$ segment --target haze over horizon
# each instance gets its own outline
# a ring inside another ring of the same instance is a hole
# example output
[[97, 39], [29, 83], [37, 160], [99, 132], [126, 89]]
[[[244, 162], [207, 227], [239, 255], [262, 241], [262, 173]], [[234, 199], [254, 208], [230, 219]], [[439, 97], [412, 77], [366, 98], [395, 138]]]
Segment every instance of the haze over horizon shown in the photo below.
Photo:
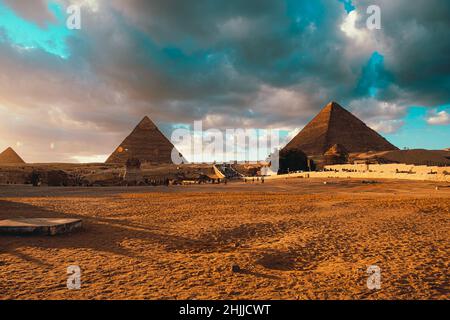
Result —
[[[194, 121], [202, 120], [205, 128], [231, 128], [280, 129], [285, 143], [330, 101], [336, 101], [353, 113], [399, 148], [443, 149], [450, 147], [450, 63], [448, 57], [450, 50], [450, 2], [435, 0], [406, 1], [326, 0], [290, 0], [278, 1], [260, 0], [198, 1], [195, 5], [187, 1], [159, 0], [148, 1], [94, 0], [0, 0], [0, 152], [10, 146], [27, 162], [103, 162], [145, 115], [149, 116], [169, 138], [173, 128], [192, 125]], [[66, 7], [74, 3], [81, 4], [82, 30], [69, 30], [66, 26]], [[382, 30], [366, 29], [367, 7], [373, 4], [381, 6]]]

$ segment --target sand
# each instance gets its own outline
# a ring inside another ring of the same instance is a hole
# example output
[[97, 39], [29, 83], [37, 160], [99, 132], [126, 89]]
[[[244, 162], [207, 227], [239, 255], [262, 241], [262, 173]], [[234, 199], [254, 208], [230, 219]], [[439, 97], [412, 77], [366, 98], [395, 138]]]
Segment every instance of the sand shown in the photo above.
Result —
[[[284, 181], [268, 181], [264, 184], [231, 183], [227, 185], [121, 188], [37, 188], [14, 186], [0, 186], [0, 220], [13, 217], [40, 218], [83, 218], [83, 230], [72, 234], [53, 237], [24, 237], [0, 236], [0, 299], [449, 299], [449, 240], [450, 186], [441, 185], [438, 191], [435, 183], [382, 180], [375, 184], [364, 184], [360, 180], [320, 180], [293, 179]], [[78, 265], [82, 270], [80, 290], [67, 290], [67, 266]], [[374, 264], [381, 268], [381, 290], [367, 289], [367, 268]], [[231, 267], [238, 264], [243, 272], [233, 274]]]

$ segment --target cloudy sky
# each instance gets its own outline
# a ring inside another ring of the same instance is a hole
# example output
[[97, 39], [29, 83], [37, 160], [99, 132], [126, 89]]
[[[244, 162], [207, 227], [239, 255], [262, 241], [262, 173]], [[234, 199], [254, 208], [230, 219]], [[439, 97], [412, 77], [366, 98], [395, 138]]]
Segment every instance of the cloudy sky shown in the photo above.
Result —
[[[299, 130], [330, 100], [339, 102], [399, 147], [438, 149], [450, 147], [450, 1], [442, 0], [313, 0], [72, 0], [0, 0], [0, 149], [11, 146], [28, 162], [60, 162], [103, 161], [145, 114], [150, 116], [170, 138], [172, 128], [202, 120], [206, 128], [280, 128], [286, 137]], [[366, 27], [367, 7], [373, 3], [381, 8], [381, 30], [370, 30]], [[68, 30], [66, 8], [72, 4], [81, 5], [81, 30]]]

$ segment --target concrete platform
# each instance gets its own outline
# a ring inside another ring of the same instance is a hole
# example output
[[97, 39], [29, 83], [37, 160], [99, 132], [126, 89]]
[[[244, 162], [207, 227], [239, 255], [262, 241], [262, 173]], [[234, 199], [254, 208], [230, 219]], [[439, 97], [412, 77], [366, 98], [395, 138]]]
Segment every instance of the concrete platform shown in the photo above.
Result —
[[0, 220], [0, 235], [4, 234], [25, 235], [52, 235], [50, 236], [71, 232], [82, 227], [82, 220], [78, 219], [69, 219], [47, 218], [35, 218], [33, 219], [19, 218], [17, 219]]

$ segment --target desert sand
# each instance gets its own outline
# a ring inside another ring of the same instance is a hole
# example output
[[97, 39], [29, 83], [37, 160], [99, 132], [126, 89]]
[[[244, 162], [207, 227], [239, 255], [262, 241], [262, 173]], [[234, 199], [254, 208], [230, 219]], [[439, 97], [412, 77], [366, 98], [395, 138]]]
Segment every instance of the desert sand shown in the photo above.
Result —
[[[449, 240], [450, 186], [428, 182], [380, 180], [373, 185], [350, 179], [337, 180], [293, 179], [284, 181], [267, 181], [263, 184], [230, 183], [225, 185], [178, 186], [164, 187], [58, 188], [14, 186], [0, 186], [0, 220], [14, 217], [81, 218], [85, 227], [79, 232], [53, 237], [36, 237], [0, 236], [0, 299], [449, 299]], [[381, 290], [369, 290], [366, 285], [368, 275], [366, 271], [371, 264], [381, 267]], [[82, 270], [80, 290], [67, 290], [67, 268], [77, 264]], [[232, 272], [232, 265], [239, 265], [241, 272]]]

